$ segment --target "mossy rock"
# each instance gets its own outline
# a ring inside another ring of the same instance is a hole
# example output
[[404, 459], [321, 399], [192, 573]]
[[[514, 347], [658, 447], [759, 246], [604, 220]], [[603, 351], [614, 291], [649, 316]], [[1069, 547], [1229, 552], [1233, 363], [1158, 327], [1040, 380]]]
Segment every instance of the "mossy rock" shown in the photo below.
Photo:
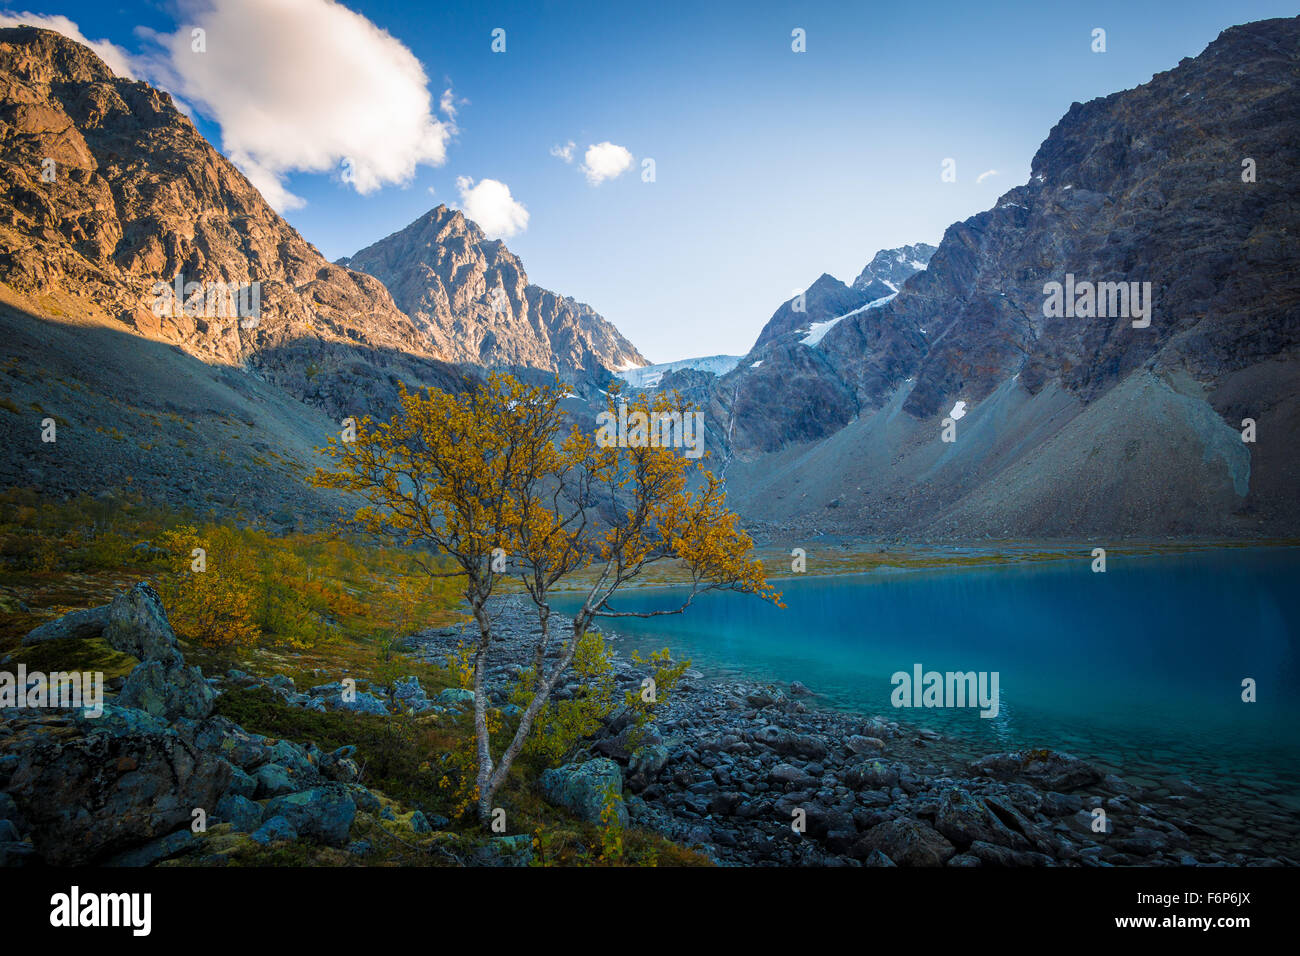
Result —
[[111, 647], [102, 637], [93, 638], [57, 640], [16, 648], [13, 652], [8, 666], [12, 669], [19, 664], [24, 664], [29, 672], [80, 671], [102, 672], [106, 681], [118, 677], [125, 677], [139, 664], [138, 660]]

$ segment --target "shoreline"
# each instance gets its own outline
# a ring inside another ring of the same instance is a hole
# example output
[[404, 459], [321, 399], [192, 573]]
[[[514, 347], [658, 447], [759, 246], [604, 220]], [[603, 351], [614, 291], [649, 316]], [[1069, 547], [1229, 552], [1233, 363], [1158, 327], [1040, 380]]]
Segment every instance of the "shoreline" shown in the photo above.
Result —
[[[700, 849], [721, 865], [1182, 866], [1215, 865], [1297, 865], [1297, 832], [1266, 838], [1254, 821], [1224, 814], [1234, 804], [1173, 775], [1157, 789], [1132, 783], [1105, 767], [1050, 748], [987, 754], [966, 742], [886, 716], [816, 706], [815, 688], [753, 680], [712, 678], [694, 669], [663, 704], [644, 738], [631, 741], [625, 727], [608, 726], [587, 748], [589, 758], [612, 760], [622, 771], [631, 822]], [[498, 599], [493, 615], [500, 647], [486, 684], [493, 701], [500, 700], [509, 677], [530, 659], [530, 640], [536, 626], [520, 597]], [[457, 643], [461, 629], [454, 627], [414, 635], [411, 649], [418, 658], [437, 660]], [[615, 673], [620, 690], [638, 686], [645, 674], [615, 648]], [[802, 818], [805, 830], [798, 834], [791, 825]], [[572, 683], [558, 691], [562, 697], [576, 689]]]
[[[1068, 560], [1092, 562], [1091, 548], [1103, 546], [1094, 542], [1078, 542], [1056, 545], [1041, 543], [1024, 545], [1031, 553], [1020, 554], [1003, 546], [982, 549], [974, 545], [900, 547], [893, 551], [867, 550], [877, 547], [874, 543], [862, 542], [856, 545], [832, 545], [839, 558], [827, 567], [816, 567], [816, 551], [809, 550], [807, 554], [809, 569], [803, 572], [775, 571], [771, 565], [779, 565], [771, 546], [756, 546], [755, 553], [763, 562], [769, 583], [862, 575], [883, 575], [988, 569], [1042, 564]], [[1176, 557], [1180, 555], [1242, 549], [1300, 549], [1300, 539], [1275, 539], [1248, 541], [1214, 539], [1205, 541], [1168, 543], [1127, 543], [1105, 548], [1108, 560], [1114, 558]], [[690, 582], [684, 577], [676, 577], [674, 568], [661, 578], [630, 581], [622, 587], [629, 590], [681, 587]], [[555, 594], [581, 593], [591, 582], [585, 581], [555, 587]], [[863, 562], [874, 555], [888, 556], [869, 565]]]

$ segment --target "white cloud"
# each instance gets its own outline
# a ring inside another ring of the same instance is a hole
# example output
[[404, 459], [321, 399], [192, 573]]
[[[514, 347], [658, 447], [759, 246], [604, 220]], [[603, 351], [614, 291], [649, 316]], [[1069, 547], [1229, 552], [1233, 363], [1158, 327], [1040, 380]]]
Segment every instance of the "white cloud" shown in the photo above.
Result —
[[470, 177], [462, 176], [456, 180], [465, 216], [478, 224], [488, 238], [508, 238], [526, 229], [529, 219], [529, 214], [525, 207], [513, 198], [507, 185], [495, 179], [483, 179], [476, 184]]
[[557, 144], [551, 147], [550, 151], [550, 155], [561, 159], [566, 163], [571, 163], [576, 145], [574, 141], [570, 140], [563, 146]]
[[584, 156], [584, 162], [581, 167], [590, 185], [597, 186], [603, 182], [615, 178], [628, 170], [633, 165], [633, 154], [623, 147], [607, 141], [602, 143], [588, 146]]
[[[284, 184], [289, 173], [339, 171], [341, 179], [364, 195], [388, 184], [407, 184], [420, 164], [444, 164], [448, 140], [455, 132], [455, 102], [449, 89], [438, 101], [447, 121], [436, 119], [427, 77], [421, 63], [405, 45], [367, 19], [330, 0], [179, 0], [178, 30], [170, 35], [139, 31], [161, 47], [148, 61], [149, 76], [221, 126], [222, 148], [276, 209], [284, 210], [304, 204]], [[192, 51], [192, 29], [206, 30], [206, 52]]]
[[136, 79], [136, 73], [132, 65], [131, 57], [125, 50], [106, 40], [93, 41], [84, 36], [77, 24], [66, 16], [38, 14], [24, 12], [16, 14], [0, 13], [0, 27], [27, 25], [55, 31], [91, 48], [117, 76], [128, 79]]
[[986, 179], [999, 174], [997, 170], [990, 169], [978, 175], [975, 183], [980, 184]]
[[448, 87], [442, 94], [439, 100], [439, 109], [447, 118], [451, 128], [452, 133], [457, 132], [455, 125], [456, 118], [459, 111], [459, 104], [464, 103], [464, 100], [457, 101], [452, 88]]

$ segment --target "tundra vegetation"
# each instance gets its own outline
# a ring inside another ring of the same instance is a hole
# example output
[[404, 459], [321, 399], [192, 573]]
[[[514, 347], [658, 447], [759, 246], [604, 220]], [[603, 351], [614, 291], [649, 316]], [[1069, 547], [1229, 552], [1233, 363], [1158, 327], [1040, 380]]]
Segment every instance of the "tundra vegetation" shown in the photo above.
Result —
[[[77, 607], [101, 605], [134, 580], [150, 579], [161, 593], [189, 660], [216, 675], [233, 666], [265, 679], [285, 677], [309, 686], [349, 677], [381, 694], [412, 673], [431, 694], [458, 687], [475, 691], [472, 714], [318, 712], [291, 706], [265, 686], [226, 686], [216, 710], [251, 732], [333, 748], [354, 745], [366, 784], [402, 806], [449, 818], [449, 825], [421, 848], [385, 832], [358, 834], [381, 848], [369, 862], [436, 864], [461, 861], [444, 847], [446, 835], [480, 833], [495, 807], [506, 807], [510, 833], [529, 833], [537, 864], [700, 864], [707, 860], [652, 833], [620, 825], [622, 793], [608, 792], [599, 822], [578, 821], [542, 798], [537, 780], [544, 770], [577, 759], [612, 717], [621, 717], [632, 744], [689, 666], [662, 651], [636, 663], [653, 676], [651, 688], [619, 689], [612, 675], [612, 652], [595, 621], [621, 614], [612, 600], [618, 589], [660, 562], [681, 570], [691, 584], [681, 602], [655, 613], [679, 613], [702, 591], [730, 587], [777, 601], [714, 476], [673, 448], [600, 448], [577, 425], [566, 431], [559, 388], [533, 388], [496, 376], [479, 393], [403, 395], [402, 410], [386, 425], [361, 421], [356, 441], [333, 446], [336, 468], [315, 477], [322, 484], [353, 490], [367, 503], [348, 518], [353, 528], [324, 533], [274, 534], [239, 517], [171, 511], [122, 490], [60, 501], [23, 488], [0, 493], [0, 653], [31, 667], [92, 667], [120, 679], [135, 665], [100, 639], [70, 639], [23, 647], [19, 641], [35, 625]], [[531, 600], [542, 633], [532, 664], [519, 672], [506, 705], [494, 706], [482, 686], [492, 646], [487, 598], [505, 591]], [[467, 644], [441, 664], [413, 659], [398, 651], [408, 634], [458, 623], [471, 635]], [[246, 845], [235, 858], [248, 863], [356, 863], [330, 848]], [[573, 577], [588, 591], [580, 611], [557, 628], [548, 600], [554, 586]], [[669, 412], [676, 397], [659, 396], [643, 410]], [[395, 479], [402, 469], [416, 478], [408, 487]], [[577, 694], [553, 695], [562, 681]], [[367, 475], [388, 477], [367, 486]]]
[[[254, 733], [330, 749], [355, 745], [362, 783], [382, 796], [397, 822], [359, 816], [353, 836], [375, 845], [367, 865], [452, 865], [466, 861], [465, 842], [481, 833], [475, 814], [457, 817], [459, 755], [474, 753], [473, 715], [319, 712], [289, 705], [260, 681], [287, 677], [306, 687], [350, 677], [376, 694], [391, 691], [397, 680], [414, 674], [430, 696], [463, 683], [447, 665], [417, 660], [400, 652], [402, 638], [422, 628], [443, 628], [464, 622], [454, 578], [431, 578], [410, 551], [334, 534], [273, 534], [227, 517], [173, 511], [121, 490], [59, 501], [29, 489], [0, 490], [0, 657], [9, 655], [8, 669], [102, 671], [107, 682], [124, 678], [138, 663], [98, 638], [73, 638], [23, 647], [19, 642], [33, 627], [77, 608], [102, 605], [135, 582], [147, 578], [168, 598], [168, 610], [188, 660], [215, 676], [234, 666], [259, 678], [258, 686], [226, 686], [215, 711]], [[610, 705], [609, 697], [583, 692], [592, 702], [555, 701], [546, 745], [527, 752], [497, 798], [508, 811], [509, 833], [529, 836], [537, 865], [704, 865], [708, 859], [650, 832], [620, 826], [614, 816], [595, 824], [576, 819], [545, 801], [536, 783], [541, 771], [572, 755], [582, 746], [576, 735]], [[357, 865], [361, 860], [339, 849], [306, 843], [261, 846], [243, 838], [229, 861], [253, 865]], [[400, 824], [416, 809], [450, 819], [446, 828], [417, 837]], [[220, 627], [205, 630], [221, 615], [235, 622], [241, 641], [226, 640]], [[591, 670], [605, 672], [601, 644], [592, 644]], [[193, 572], [193, 548], [206, 549], [206, 571]], [[685, 667], [667, 664], [667, 653], [659, 656], [664, 674]], [[231, 572], [218, 580], [203, 577], [223, 566]], [[662, 676], [660, 701], [674, 681]]]

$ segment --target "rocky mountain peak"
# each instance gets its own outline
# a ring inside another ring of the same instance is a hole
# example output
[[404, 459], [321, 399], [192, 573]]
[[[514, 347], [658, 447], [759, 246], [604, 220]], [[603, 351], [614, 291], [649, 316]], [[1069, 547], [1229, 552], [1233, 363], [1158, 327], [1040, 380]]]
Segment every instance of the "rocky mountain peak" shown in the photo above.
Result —
[[[740, 507], [751, 515], [817, 526], [819, 508], [834, 506], [836, 527], [925, 529], [941, 535], [1078, 532], [1098, 528], [1137, 534], [1189, 529], [1236, 534], [1266, 523], [1296, 527], [1294, 445], [1247, 445], [1239, 432], [1246, 418], [1290, 434], [1300, 422], [1300, 281], [1293, 221], [1300, 161], [1300, 17], [1229, 28], [1203, 52], [1138, 87], [1070, 107], [1034, 156], [1029, 181], [1003, 194], [992, 208], [949, 227], [924, 269], [901, 285], [870, 267], [871, 279], [901, 286], [893, 300], [848, 315], [818, 336], [777, 336], [760, 365], [744, 361], [715, 388], [715, 412], [734, 456], [728, 475]], [[1081, 309], [1052, 312], [1046, 297], [1053, 285], [1074, 290]], [[956, 425], [952, 441], [940, 438], [945, 417]], [[797, 445], [799, 470], [785, 466]]]
[[925, 267], [934, 251], [934, 247], [922, 243], [878, 252], [850, 287], [828, 273], [823, 273], [800, 295], [796, 295], [782, 304], [765, 325], [751, 351], [756, 352], [785, 335], [839, 318], [871, 302], [896, 293], [904, 281]]
[[385, 354], [413, 380], [454, 384], [463, 378], [443, 363], [377, 279], [329, 263], [267, 204], [250, 182], [175, 107], [170, 96], [144, 83], [117, 78], [92, 51], [52, 31], [20, 27], [0, 29], [0, 226], [0, 283], [29, 305], [30, 313], [102, 314], [120, 324], [120, 330], [171, 344], [204, 361], [245, 367], [332, 413], [354, 411], [360, 396], [373, 395], [380, 406], [396, 394], [390, 375], [357, 375], [359, 369]]
[[47, 85], [54, 82], [96, 83], [113, 81], [115, 76], [110, 68], [90, 49], [57, 32], [29, 26], [6, 28], [0, 40], [0, 71], [27, 85]]
[[609, 371], [648, 363], [615, 327], [588, 306], [530, 283], [522, 262], [499, 240], [486, 239], [480, 227], [461, 213], [441, 204], [398, 231], [339, 262], [378, 278], [392, 293], [397, 304], [414, 320], [427, 346], [456, 361], [496, 367], [520, 367], [558, 373], [568, 380], [590, 380], [605, 384]]
[[854, 289], [873, 293], [873, 298], [878, 298], [898, 291], [906, 280], [926, 267], [937, 248], [924, 242], [879, 251], [851, 284]]

